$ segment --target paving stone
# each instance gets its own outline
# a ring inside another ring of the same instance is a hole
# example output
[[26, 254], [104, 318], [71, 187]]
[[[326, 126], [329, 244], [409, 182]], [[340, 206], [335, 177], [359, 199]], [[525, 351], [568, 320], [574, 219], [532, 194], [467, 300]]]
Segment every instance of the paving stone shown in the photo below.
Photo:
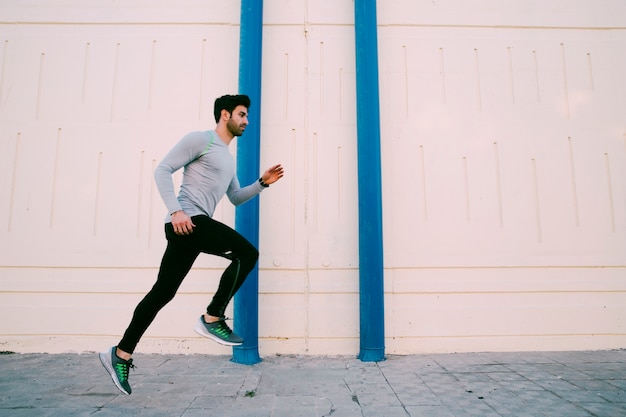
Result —
[[517, 380], [513, 381], [500, 381], [499, 384], [501, 388], [514, 393], [521, 391], [531, 391], [542, 390], [542, 387], [536, 383], [532, 381], [526, 380]]
[[626, 416], [626, 404], [610, 403], [584, 403], [579, 405], [591, 413], [590, 415], [606, 417], [621, 417]]
[[626, 403], [626, 391], [622, 390], [618, 391], [601, 391], [597, 392], [597, 395], [601, 397], [610, 402], [617, 403]]
[[456, 417], [450, 410], [443, 406], [437, 406], [428, 405], [424, 406], [407, 406], [406, 410], [411, 417]]
[[574, 404], [585, 403], [602, 403], [611, 402], [597, 392], [598, 391], [578, 390], [571, 390], [567, 391], [554, 392], [557, 396], [566, 401]]
[[552, 379], [550, 380], [535, 380], [534, 382], [538, 385], [549, 391], [557, 391], [576, 390], [580, 390], [580, 388], [570, 382], [559, 379]]
[[362, 412], [362, 416], [365, 417], [412, 417], [405, 408], [401, 406], [373, 406], [369, 407], [363, 408]]
[[441, 401], [429, 388], [407, 387], [399, 390], [395, 389], [395, 393], [400, 403], [406, 406], [437, 406], [441, 405]]

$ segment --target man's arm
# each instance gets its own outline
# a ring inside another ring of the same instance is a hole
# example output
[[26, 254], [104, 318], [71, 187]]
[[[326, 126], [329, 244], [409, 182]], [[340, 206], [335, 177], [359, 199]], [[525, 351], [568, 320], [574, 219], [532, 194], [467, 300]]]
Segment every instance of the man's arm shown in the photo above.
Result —
[[154, 175], [156, 185], [160, 195], [170, 215], [172, 215], [172, 223], [177, 234], [187, 234], [191, 233], [194, 226], [189, 217], [183, 210], [177, 198], [172, 177], [173, 173], [177, 171], [198, 157], [203, 148], [203, 138], [196, 132], [187, 135], [180, 140], [168, 153], [159, 164], [155, 170]]
[[227, 193], [229, 200], [235, 205], [241, 205], [257, 195], [271, 184], [283, 177], [284, 171], [281, 165], [278, 164], [267, 169], [259, 179], [246, 187], [240, 188], [238, 178], [234, 177]]

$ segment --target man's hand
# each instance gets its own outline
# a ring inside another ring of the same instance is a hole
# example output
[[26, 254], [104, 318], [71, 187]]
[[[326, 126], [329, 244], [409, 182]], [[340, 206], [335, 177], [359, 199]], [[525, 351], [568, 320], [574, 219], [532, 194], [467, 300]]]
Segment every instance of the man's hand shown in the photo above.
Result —
[[269, 185], [277, 181], [281, 178], [283, 177], [284, 173], [282, 166], [278, 164], [266, 170], [264, 174], [262, 175], [262, 179], [265, 184]]
[[182, 209], [173, 213], [171, 217], [171, 221], [174, 231], [178, 235], [188, 235], [192, 233], [195, 226], [191, 219]]

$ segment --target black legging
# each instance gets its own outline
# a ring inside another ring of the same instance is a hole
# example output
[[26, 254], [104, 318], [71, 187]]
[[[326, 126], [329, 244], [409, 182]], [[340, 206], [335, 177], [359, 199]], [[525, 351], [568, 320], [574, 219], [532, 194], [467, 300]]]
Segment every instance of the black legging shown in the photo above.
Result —
[[137, 306], [130, 323], [118, 347], [125, 352], [132, 353], [143, 334], [163, 307], [173, 299], [182, 282], [200, 253], [207, 253], [230, 259], [231, 263], [222, 274], [217, 291], [207, 309], [209, 316], [222, 317], [228, 304], [258, 260], [259, 253], [256, 248], [235, 230], [207, 216], [192, 216], [192, 222], [196, 225], [192, 234], [181, 236], [174, 233], [171, 222], [165, 225], [165, 232], [168, 243], [160, 267], [156, 283]]

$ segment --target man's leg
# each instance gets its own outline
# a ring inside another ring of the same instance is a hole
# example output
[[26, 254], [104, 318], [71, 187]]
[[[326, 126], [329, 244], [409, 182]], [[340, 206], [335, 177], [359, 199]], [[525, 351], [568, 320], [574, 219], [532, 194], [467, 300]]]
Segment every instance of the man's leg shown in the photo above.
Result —
[[254, 267], [258, 258], [258, 252], [252, 245], [245, 241], [246, 244], [240, 246], [225, 257], [231, 259], [231, 263], [226, 269], [222, 275], [217, 291], [207, 309], [207, 315], [219, 318], [223, 317], [228, 304], [244, 282], [250, 272]]
[[220, 256], [230, 260], [230, 265], [226, 268], [221, 277], [218, 288], [211, 302], [207, 308], [207, 314], [212, 317], [219, 318], [223, 317], [227, 306], [235, 294], [244, 282], [250, 272], [254, 267], [258, 259], [259, 254], [257, 249], [246, 239], [240, 234], [231, 228], [215, 220], [209, 219], [212, 222], [211, 227], [212, 233], [216, 242], [209, 242], [201, 249], [202, 251]]
[[203, 252], [223, 257], [232, 261], [222, 275], [216, 292], [210, 304], [207, 308], [207, 312], [196, 325], [195, 331], [204, 336], [211, 338], [220, 343], [230, 345], [242, 344], [242, 339], [233, 333], [224, 321], [224, 313], [229, 303], [257, 262], [259, 255], [257, 249], [240, 234], [231, 228], [206, 216], [197, 216], [193, 218], [196, 227], [190, 236], [193, 240], [197, 240], [199, 246], [194, 246]]
[[[138, 342], [161, 309], [173, 299], [183, 280], [191, 268], [199, 252], [176, 241], [170, 240], [168, 235], [168, 244], [163, 256], [157, 280], [151, 290], [137, 306], [134, 312], [133, 317], [122, 339], [118, 345], [118, 356], [122, 357], [124, 353], [132, 354]], [[171, 223], [165, 226], [170, 228]]]
[[199, 252], [180, 243], [171, 241], [169, 237], [173, 233], [170, 223], [166, 227], [166, 236], [168, 236], [168, 244], [162, 260], [157, 281], [150, 291], [136, 307], [131, 321], [120, 343], [99, 355], [100, 361], [105, 368], [120, 391], [127, 395], [132, 393], [128, 378], [129, 369], [134, 367], [131, 357], [138, 342], [161, 308], [171, 301], [187, 273], [190, 269]]

